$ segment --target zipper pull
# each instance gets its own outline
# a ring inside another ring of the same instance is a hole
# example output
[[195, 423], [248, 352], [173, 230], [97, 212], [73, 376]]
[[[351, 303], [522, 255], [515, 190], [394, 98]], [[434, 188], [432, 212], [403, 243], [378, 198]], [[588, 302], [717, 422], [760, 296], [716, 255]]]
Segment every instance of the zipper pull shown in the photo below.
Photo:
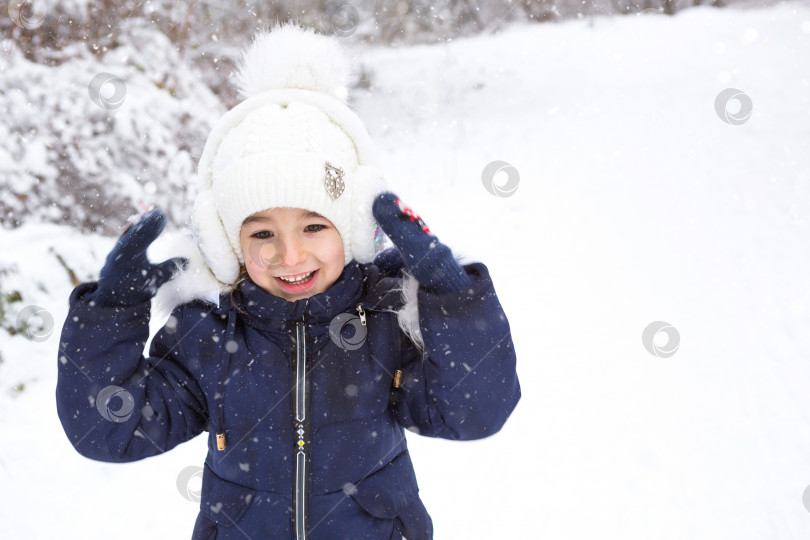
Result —
[[400, 395], [400, 391], [402, 384], [402, 379], [403, 373], [401, 369], [397, 369], [395, 372], [392, 386], [389, 391], [389, 404], [395, 408], [398, 404]]
[[216, 434], [217, 447], [218, 451], [222, 451], [225, 450], [226, 446], [225, 436], [224, 432], [221, 432]]
[[358, 311], [362, 326], [366, 326], [366, 317], [365, 312], [362, 307], [362, 304], [358, 304], [357, 307], [357, 311]]

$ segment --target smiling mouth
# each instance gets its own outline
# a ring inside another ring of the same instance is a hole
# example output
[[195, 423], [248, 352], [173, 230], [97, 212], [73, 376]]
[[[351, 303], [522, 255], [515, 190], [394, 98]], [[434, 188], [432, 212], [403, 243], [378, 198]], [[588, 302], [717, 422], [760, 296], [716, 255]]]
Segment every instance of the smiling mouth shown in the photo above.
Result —
[[277, 276], [274, 278], [288, 285], [300, 285], [304, 284], [308, 282], [315, 276], [316, 270], [307, 273], [299, 274], [288, 276]]

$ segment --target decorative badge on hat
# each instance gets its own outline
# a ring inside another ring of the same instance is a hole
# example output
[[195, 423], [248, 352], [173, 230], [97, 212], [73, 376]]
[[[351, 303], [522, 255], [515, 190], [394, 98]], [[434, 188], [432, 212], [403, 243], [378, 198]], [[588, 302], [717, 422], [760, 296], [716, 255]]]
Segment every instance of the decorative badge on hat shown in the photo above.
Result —
[[325, 173], [324, 184], [328, 193], [333, 200], [337, 199], [343, 192], [345, 188], [345, 184], [343, 180], [344, 172], [341, 168], [335, 167], [328, 162], [325, 162]]

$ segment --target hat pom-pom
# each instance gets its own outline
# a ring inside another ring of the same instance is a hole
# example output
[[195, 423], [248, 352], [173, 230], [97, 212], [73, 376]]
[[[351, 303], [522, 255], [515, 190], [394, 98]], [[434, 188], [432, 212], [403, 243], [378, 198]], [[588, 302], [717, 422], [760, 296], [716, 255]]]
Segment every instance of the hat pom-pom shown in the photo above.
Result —
[[353, 74], [355, 67], [337, 38], [315, 33], [313, 29], [307, 29], [290, 22], [256, 34], [253, 40], [245, 49], [237, 67], [236, 82], [242, 97], [248, 98], [268, 90], [288, 88], [297, 88], [325, 93], [345, 103], [348, 92], [349, 79]]

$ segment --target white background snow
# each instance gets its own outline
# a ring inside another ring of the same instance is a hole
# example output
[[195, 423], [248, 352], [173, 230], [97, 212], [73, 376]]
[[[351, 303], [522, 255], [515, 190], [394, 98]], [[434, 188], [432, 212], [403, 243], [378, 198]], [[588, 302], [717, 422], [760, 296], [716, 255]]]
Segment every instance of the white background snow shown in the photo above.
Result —
[[[674, 16], [606, 17], [552, 24], [513, 25], [500, 34], [458, 40], [446, 45], [363, 51], [363, 61], [373, 70], [376, 87], [358, 98], [358, 110], [379, 146], [391, 186], [458, 255], [487, 264], [512, 327], [523, 398], [502, 432], [481, 441], [455, 442], [408, 436], [423, 500], [434, 520], [436, 539], [546, 538], [551, 539], [805, 539], [810, 537], [810, 515], [801, 498], [810, 481], [810, 60], [810, 5], [789, 3], [762, 9], [691, 9]], [[118, 466], [87, 460], [75, 452], [62, 431], [54, 408], [58, 338], [71, 286], [54, 254], [61, 254], [83, 281], [95, 278], [114, 239], [75, 234], [68, 228], [30, 223], [13, 232], [0, 229], [0, 259], [19, 268], [18, 286], [32, 292], [27, 302], [45, 307], [57, 322], [52, 336], [41, 343], [0, 334], [0, 538], [188, 538], [199, 506], [183, 496], [175, 483], [183, 468], [201, 465], [207, 450], [202, 436], [161, 456]], [[494, 197], [482, 187], [481, 170], [494, 159], [511, 163], [520, 174], [520, 186], [512, 197]], [[676, 327], [682, 340], [675, 356], [660, 359], [645, 350], [640, 336], [648, 323], [661, 320]], [[714, 111], [715, 96], [731, 86], [751, 97], [754, 113], [742, 126], [723, 123]]]

